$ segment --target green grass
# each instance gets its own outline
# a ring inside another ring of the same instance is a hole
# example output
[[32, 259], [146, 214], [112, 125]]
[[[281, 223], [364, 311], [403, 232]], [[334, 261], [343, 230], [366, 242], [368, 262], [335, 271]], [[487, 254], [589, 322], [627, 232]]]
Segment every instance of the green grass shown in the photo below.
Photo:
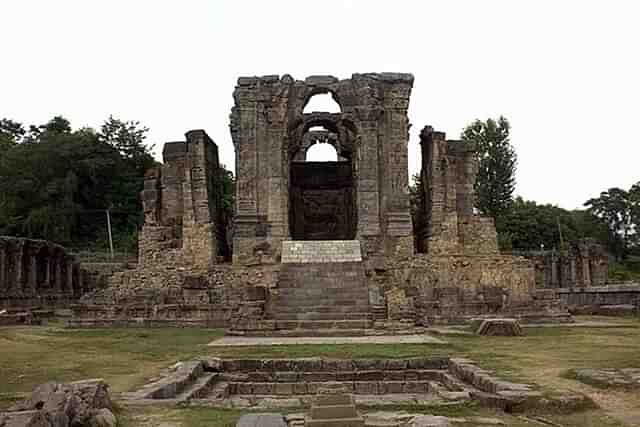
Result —
[[115, 329], [93, 330], [69, 330], [56, 327], [21, 327], [17, 328], [0, 328], [0, 361], [0, 404], [32, 389], [37, 385], [47, 381], [68, 381], [98, 377], [105, 378], [114, 391], [123, 391], [139, 385], [163, 368], [176, 361], [193, 357], [205, 351], [207, 343], [223, 333], [218, 330], [194, 329]]
[[[450, 356], [471, 358], [485, 368], [497, 370], [501, 378], [539, 384], [545, 393], [560, 389], [571, 389], [581, 392], [596, 393], [593, 400], [602, 405], [612, 405], [611, 412], [617, 416], [640, 413], [640, 392], [628, 394], [607, 391], [607, 396], [596, 395], [599, 391], [576, 381], [567, 374], [571, 369], [588, 368], [619, 368], [640, 366], [640, 319], [606, 319], [599, 320], [623, 323], [624, 328], [526, 328], [524, 337], [480, 337], [472, 335], [448, 335], [441, 337], [448, 342], [444, 345], [420, 344], [377, 345], [373, 344], [345, 345], [318, 345], [235, 347], [206, 347], [207, 343], [222, 335], [222, 330], [202, 329], [120, 329], [70, 330], [57, 326], [0, 328], [0, 407], [6, 407], [41, 383], [52, 380], [65, 381], [99, 377], [104, 378], [116, 392], [134, 389], [174, 362], [202, 355], [226, 357], [266, 358], [301, 357], [367, 358], [434, 357]], [[127, 410], [123, 413], [124, 426], [145, 425], [138, 417], [174, 421], [185, 427], [202, 425], [221, 426], [234, 425], [241, 411], [190, 407], [178, 409], [163, 408]], [[588, 410], [577, 414], [549, 416], [553, 421], [566, 426], [619, 426], [601, 410]], [[475, 407], [454, 407], [442, 409], [413, 407], [396, 409], [454, 416], [487, 413]], [[520, 426], [537, 425], [515, 418], [504, 418], [507, 425]], [[589, 414], [601, 423], [587, 422], [583, 413]], [[450, 413], [436, 412], [444, 410], [454, 411]]]

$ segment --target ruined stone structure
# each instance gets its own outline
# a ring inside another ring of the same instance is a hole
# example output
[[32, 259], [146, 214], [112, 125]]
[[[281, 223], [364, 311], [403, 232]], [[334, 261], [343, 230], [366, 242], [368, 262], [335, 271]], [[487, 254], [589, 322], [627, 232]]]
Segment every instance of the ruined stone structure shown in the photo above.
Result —
[[609, 259], [604, 247], [591, 239], [581, 239], [570, 244], [568, 251], [560, 252], [555, 250], [547, 251], [535, 251], [518, 253], [534, 262], [536, 274], [536, 283], [538, 287], [547, 288], [555, 288], [601, 286], [607, 284]]
[[84, 280], [84, 271], [76, 261], [74, 257], [63, 247], [49, 241], [0, 236], [0, 308], [19, 307], [31, 307], [64, 305], [78, 298], [82, 293], [87, 291], [88, 287]]
[[[231, 131], [236, 153], [237, 184], [234, 247], [234, 262], [251, 262], [257, 247], [265, 249], [277, 260], [283, 240], [360, 240], [367, 256], [398, 254], [409, 256], [414, 252], [409, 209], [407, 149], [409, 123], [407, 110], [414, 77], [409, 74], [378, 74], [355, 74], [349, 79], [340, 80], [331, 76], [314, 76], [299, 82], [288, 75], [240, 78], [234, 93], [235, 104], [231, 116]], [[315, 138], [310, 129], [321, 126], [327, 131], [326, 140], [335, 147], [341, 159], [337, 164], [319, 164], [307, 165], [299, 161]], [[302, 113], [311, 96], [329, 92], [342, 109], [340, 113], [313, 112]]]
[[166, 143], [163, 149], [163, 165], [148, 172], [145, 179], [144, 190], [142, 194], [145, 223], [140, 236], [139, 262], [143, 266], [160, 262], [166, 257], [167, 250], [178, 249], [180, 253], [171, 252], [172, 257], [178, 256], [183, 258], [183, 262], [204, 269], [224, 258], [228, 253], [222, 207], [221, 169], [219, 163], [217, 145], [201, 130], [192, 130], [186, 134], [186, 141]]
[[[444, 134], [426, 126], [421, 134], [423, 201], [419, 214], [422, 219], [414, 236], [408, 198], [408, 104], [414, 78], [411, 74], [357, 74], [342, 80], [329, 76], [314, 76], [301, 81], [287, 75], [240, 78], [235, 89], [230, 127], [236, 155], [236, 196], [231, 245], [225, 237], [230, 234], [220, 208], [221, 178], [216, 145], [201, 131], [190, 131], [185, 142], [167, 143], [163, 150], [164, 165], [148, 173], [143, 192], [145, 223], [140, 234], [138, 269], [114, 274], [110, 289], [86, 296], [76, 310], [78, 327], [130, 323], [143, 317], [148, 324], [227, 326], [230, 333], [261, 335], [354, 335], [406, 330], [435, 323], [467, 321], [476, 316], [510, 315], [527, 321], [568, 319], [553, 291], [536, 292], [533, 264], [525, 258], [499, 254], [493, 220], [473, 214], [473, 186], [476, 174], [475, 147], [467, 142], [447, 141]], [[304, 112], [311, 96], [329, 93], [341, 108], [339, 113]], [[307, 150], [316, 143], [330, 143], [337, 151], [337, 162], [305, 162]], [[225, 263], [232, 249], [232, 263]]]

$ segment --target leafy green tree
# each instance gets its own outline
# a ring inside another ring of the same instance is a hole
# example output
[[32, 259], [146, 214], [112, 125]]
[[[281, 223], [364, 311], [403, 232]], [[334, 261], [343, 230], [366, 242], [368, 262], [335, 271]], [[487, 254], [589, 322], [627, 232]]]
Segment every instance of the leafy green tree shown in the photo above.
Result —
[[513, 195], [515, 187], [515, 176], [517, 161], [517, 156], [509, 140], [510, 125], [507, 119], [501, 116], [497, 121], [490, 119], [483, 121], [477, 120], [463, 130], [461, 137], [463, 140], [472, 142], [476, 144], [478, 163], [478, 172], [475, 184], [476, 200], [476, 206], [480, 213], [492, 217], [499, 223], [500, 217], [508, 211], [513, 201]]
[[16, 122], [9, 119], [4, 118], [0, 120], [0, 155], [4, 152], [16, 145], [21, 141], [24, 136], [26, 132], [21, 123]]
[[612, 236], [604, 222], [589, 211], [581, 210], [570, 211], [550, 204], [539, 204], [534, 201], [525, 200], [520, 197], [516, 197], [510, 209], [501, 219], [499, 230], [499, 242], [502, 250], [531, 250], [548, 249], [565, 250], [570, 242], [583, 238], [593, 238], [610, 248]]
[[618, 188], [611, 188], [606, 191], [601, 192], [599, 197], [590, 199], [584, 204], [592, 214], [602, 219], [607, 225], [609, 229], [615, 238], [616, 242], [614, 246], [616, 257], [620, 260], [626, 258], [628, 251], [638, 244], [638, 231], [640, 231], [640, 191], [638, 183], [628, 191]]
[[148, 145], [144, 142], [147, 136], [149, 129], [141, 125], [139, 121], [123, 121], [110, 116], [102, 126], [98, 135], [100, 140], [116, 148], [121, 155], [130, 163], [134, 169], [136, 174], [143, 176], [146, 171], [154, 166], [155, 162], [152, 153], [154, 145]]
[[113, 229], [116, 246], [129, 245], [131, 250], [135, 244], [136, 231], [142, 220], [139, 193], [142, 189], [144, 172], [147, 166], [155, 164], [148, 148], [143, 142], [146, 131], [135, 122], [123, 122], [110, 118], [103, 129], [108, 131], [98, 133], [89, 127], [73, 131], [68, 120], [59, 116], [40, 126], [30, 126], [28, 133], [19, 124], [3, 119], [1, 138], [11, 140], [11, 147], [0, 158], [0, 234], [5, 234], [47, 239], [75, 247], [106, 246], [105, 210], [112, 209]]

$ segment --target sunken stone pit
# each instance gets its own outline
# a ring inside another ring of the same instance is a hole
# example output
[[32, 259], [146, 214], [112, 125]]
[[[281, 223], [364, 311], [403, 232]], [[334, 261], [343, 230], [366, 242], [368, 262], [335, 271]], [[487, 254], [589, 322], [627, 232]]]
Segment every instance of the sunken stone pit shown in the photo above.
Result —
[[119, 396], [128, 404], [162, 403], [171, 405], [191, 403], [226, 408], [255, 408], [310, 407], [322, 390], [338, 388], [354, 396], [354, 403], [360, 407], [395, 405], [434, 405], [473, 400], [483, 405], [509, 411], [517, 411], [536, 406], [543, 396], [530, 385], [502, 381], [467, 359], [433, 358], [420, 357], [407, 359], [335, 359], [313, 358], [291, 359], [205, 359], [178, 363], [141, 389]]

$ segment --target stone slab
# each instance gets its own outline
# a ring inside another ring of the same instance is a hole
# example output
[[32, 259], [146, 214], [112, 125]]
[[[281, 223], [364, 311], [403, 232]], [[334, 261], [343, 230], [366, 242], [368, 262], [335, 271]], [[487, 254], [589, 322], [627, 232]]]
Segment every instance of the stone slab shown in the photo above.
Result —
[[282, 414], [268, 414], [250, 414], [244, 415], [237, 421], [236, 427], [288, 427]]
[[289, 263], [331, 263], [358, 262], [362, 261], [360, 242], [357, 240], [328, 240], [324, 241], [283, 241], [281, 262], [284, 264]]
[[381, 336], [334, 337], [224, 337], [211, 342], [207, 346], [214, 347], [243, 346], [259, 346], [292, 345], [327, 344], [434, 344], [439, 345], [448, 344], [444, 340], [428, 335], [383, 335]]

